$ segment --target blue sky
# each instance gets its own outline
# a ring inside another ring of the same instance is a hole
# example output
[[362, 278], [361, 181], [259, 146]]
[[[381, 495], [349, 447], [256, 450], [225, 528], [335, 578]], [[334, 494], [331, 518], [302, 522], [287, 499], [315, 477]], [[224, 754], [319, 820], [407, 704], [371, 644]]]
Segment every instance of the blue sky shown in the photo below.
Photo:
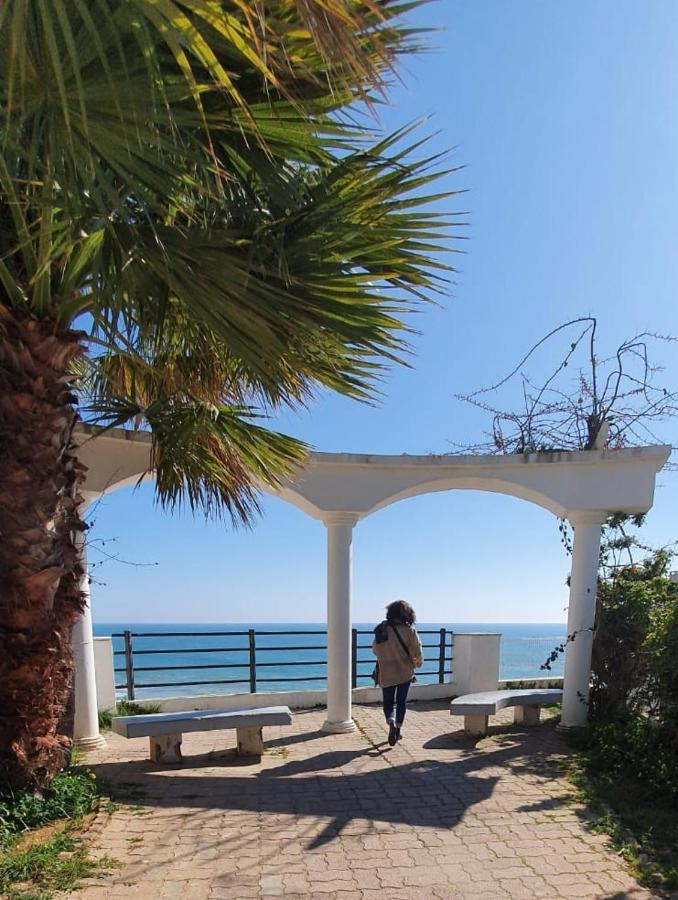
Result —
[[[678, 4], [673, 0], [570, 0], [566, 3], [518, 0], [441, 0], [416, 13], [415, 21], [445, 29], [432, 37], [433, 51], [407, 61], [381, 122], [386, 131], [429, 113], [434, 148], [454, 148], [453, 161], [466, 167], [443, 187], [469, 191], [453, 203], [470, 213], [459, 271], [445, 303], [418, 314], [413, 368], [390, 371], [377, 409], [324, 394], [303, 414], [285, 414], [277, 424], [322, 450], [409, 453], [447, 452], [451, 443], [479, 440], [489, 423], [483, 415], [456, 402], [453, 395], [492, 383], [511, 369], [526, 349], [556, 324], [582, 314], [598, 316], [602, 351], [613, 351], [621, 340], [643, 330], [677, 333], [678, 233]], [[142, 566], [109, 562], [93, 571], [93, 614], [97, 622], [323, 622], [325, 610], [324, 526], [274, 498], [264, 499], [264, 516], [249, 533], [184, 515], [165, 516], [154, 506], [152, 486], [113, 492], [96, 507], [91, 562], [99, 562], [96, 540], [116, 539], [104, 548]], [[564, 622], [568, 560], [559, 541], [556, 520], [546, 511], [509, 497], [469, 492], [414, 498], [379, 512], [358, 526], [354, 538], [354, 621], [378, 620], [384, 603], [401, 596], [415, 604], [421, 621], [474, 622]], [[676, 539], [677, 475], [663, 474], [643, 538], [663, 544]], [[665, 366], [664, 383], [678, 385], [675, 351], [660, 347], [653, 357]], [[548, 356], [541, 355], [531, 372], [548, 372]], [[666, 442], [676, 441], [670, 424], [659, 433]]]

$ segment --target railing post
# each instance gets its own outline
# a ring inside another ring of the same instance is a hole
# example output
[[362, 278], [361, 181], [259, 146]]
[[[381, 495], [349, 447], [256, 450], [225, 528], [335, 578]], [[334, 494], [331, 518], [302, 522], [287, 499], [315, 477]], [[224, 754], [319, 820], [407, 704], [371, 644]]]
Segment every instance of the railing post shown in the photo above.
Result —
[[439, 655], [438, 679], [439, 684], [443, 684], [445, 679], [445, 666], [446, 644], [446, 628], [440, 628]]
[[351, 680], [352, 688], [357, 688], [357, 654], [358, 650], [357, 641], [358, 634], [356, 628], [352, 628], [352, 643], [351, 666]]
[[250, 628], [248, 633], [249, 637], [249, 661], [250, 683], [250, 693], [256, 693], [256, 651], [255, 630]]
[[125, 664], [126, 668], [126, 681], [127, 699], [131, 701], [135, 700], [134, 677], [134, 669], [133, 656], [132, 637], [131, 632], [126, 630], [123, 635], [124, 639]]

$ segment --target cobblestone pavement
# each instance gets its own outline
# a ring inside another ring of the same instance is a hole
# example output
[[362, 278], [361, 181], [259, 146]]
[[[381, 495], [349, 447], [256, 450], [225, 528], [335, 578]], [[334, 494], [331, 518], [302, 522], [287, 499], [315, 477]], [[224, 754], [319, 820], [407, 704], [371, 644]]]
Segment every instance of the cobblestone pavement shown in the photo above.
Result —
[[239, 760], [233, 751], [234, 731], [185, 735], [183, 765], [159, 767], [147, 761], [147, 739], [127, 741], [111, 733], [106, 749], [90, 754], [89, 762], [121, 804], [87, 837], [96, 854], [118, 858], [121, 867], [102, 879], [90, 881], [70, 897], [74, 900], [171, 900], [216, 900], [275, 897], [356, 900], [395, 900], [435, 898], [645, 898], [657, 896], [639, 887], [620, 858], [607, 847], [605, 838], [588, 829], [586, 810], [573, 801], [571, 786], [558, 775], [557, 760], [567, 750], [549, 724], [530, 729], [500, 725], [509, 721], [509, 713], [480, 742], [464, 737], [445, 703], [418, 703], [411, 706], [402, 743], [389, 749], [379, 709], [366, 706], [353, 708], [359, 732], [347, 735], [324, 735], [319, 730], [325, 714], [319, 710], [295, 713], [292, 727], [265, 730], [267, 752], [260, 762]]

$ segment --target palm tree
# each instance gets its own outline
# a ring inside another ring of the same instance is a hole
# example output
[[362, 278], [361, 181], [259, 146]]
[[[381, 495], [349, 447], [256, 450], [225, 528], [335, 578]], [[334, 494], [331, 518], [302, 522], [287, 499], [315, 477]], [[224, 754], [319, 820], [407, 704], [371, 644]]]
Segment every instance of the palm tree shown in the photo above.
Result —
[[426, 208], [428, 184], [439, 175], [436, 159], [417, 159], [404, 131], [374, 144], [348, 106], [374, 104], [398, 53], [412, 46], [412, 33], [394, 21], [405, 5], [389, 0], [292, 0], [254, 4], [244, 0], [6, 0], [0, 12], [0, 92], [4, 113], [0, 170], [0, 780], [13, 785], [45, 785], [68, 756], [67, 711], [72, 685], [71, 630], [81, 611], [79, 543], [86, 528], [79, 489], [83, 475], [72, 436], [77, 420], [149, 429], [158, 497], [167, 507], [182, 502], [247, 523], [257, 509], [256, 483], [275, 484], [304, 457], [304, 444], [265, 428], [265, 415], [278, 406], [303, 404], [321, 386], [362, 400], [372, 396], [382, 365], [404, 358], [405, 312], [440, 288], [446, 269], [437, 256], [445, 221]]

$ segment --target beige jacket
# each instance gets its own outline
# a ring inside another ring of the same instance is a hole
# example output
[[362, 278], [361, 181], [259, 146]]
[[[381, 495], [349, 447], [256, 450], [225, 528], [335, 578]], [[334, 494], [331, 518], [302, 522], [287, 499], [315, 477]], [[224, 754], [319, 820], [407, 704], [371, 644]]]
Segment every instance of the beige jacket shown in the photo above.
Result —
[[415, 669], [421, 666], [423, 662], [423, 654], [420, 640], [415, 629], [407, 625], [401, 624], [395, 626], [409, 653], [409, 658], [405, 656], [405, 651], [389, 624], [388, 629], [388, 640], [378, 644], [375, 639], [372, 644], [372, 651], [378, 660], [379, 668], [379, 687], [388, 687], [410, 681]]

